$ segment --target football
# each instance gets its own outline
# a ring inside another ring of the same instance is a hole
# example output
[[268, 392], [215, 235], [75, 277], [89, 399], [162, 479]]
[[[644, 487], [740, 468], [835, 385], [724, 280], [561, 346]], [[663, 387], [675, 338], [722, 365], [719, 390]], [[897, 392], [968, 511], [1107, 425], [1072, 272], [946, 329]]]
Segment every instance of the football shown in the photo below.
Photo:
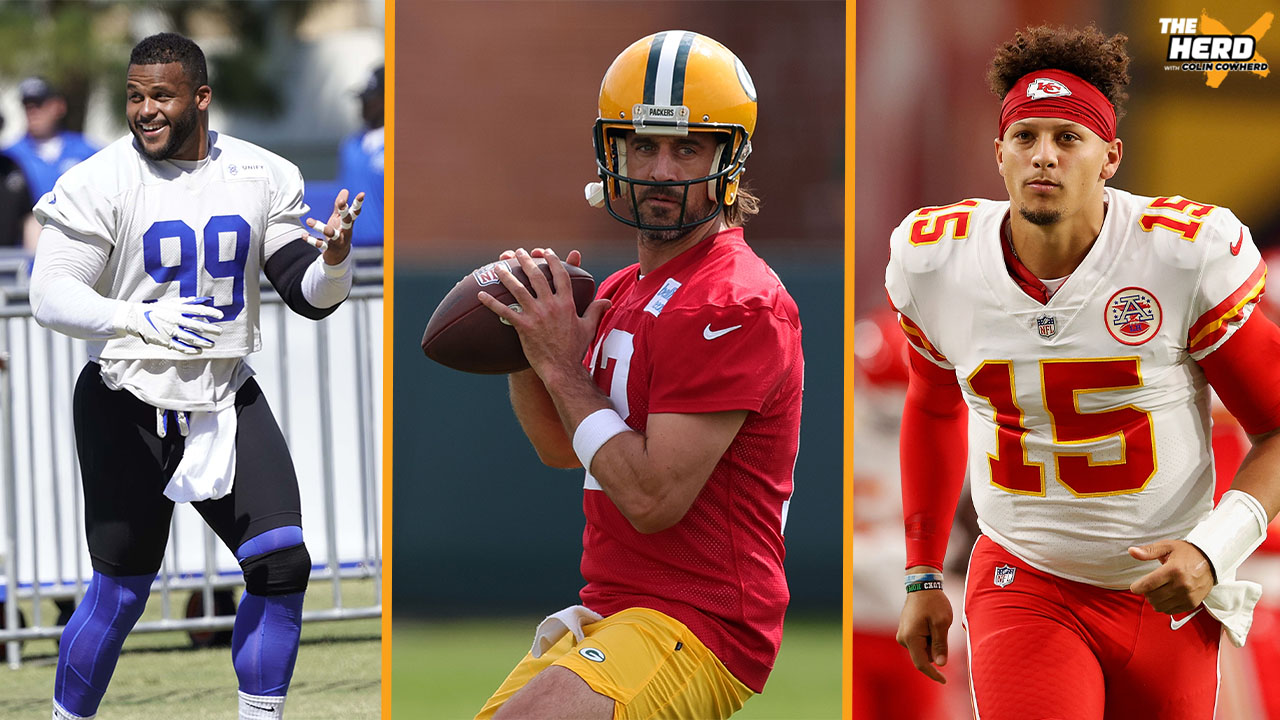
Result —
[[[501, 302], [510, 306], [516, 304], [513, 296], [499, 280], [496, 268], [499, 263], [505, 263], [510, 271], [527, 289], [531, 286], [518, 261], [511, 259], [488, 264], [473, 271], [461, 279], [440, 302], [428, 322], [421, 343], [422, 348], [427, 357], [448, 367], [467, 372], [485, 374], [505, 374], [529, 368], [515, 329], [482, 304], [476, 296], [482, 289]], [[578, 267], [566, 264], [577, 312], [581, 316], [594, 297], [595, 281], [588, 272]], [[551, 272], [543, 258], [535, 258], [534, 262], [551, 284]]]

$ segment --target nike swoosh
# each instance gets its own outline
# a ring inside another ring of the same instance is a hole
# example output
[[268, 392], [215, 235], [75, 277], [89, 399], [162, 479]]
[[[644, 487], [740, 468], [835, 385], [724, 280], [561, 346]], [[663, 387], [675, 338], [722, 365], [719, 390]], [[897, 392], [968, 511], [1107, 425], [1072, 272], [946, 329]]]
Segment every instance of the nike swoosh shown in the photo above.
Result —
[[1177, 619], [1170, 615], [1171, 629], [1176, 631], [1182, 627], [1203, 610], [1203, 605], [1180, 619]]
[[266, 712], [270, 713], [274, 713], [275, 709], [273, 708], [254, 705], [250, 703], [245, 703], [248, 707], [260, 710]]
[[742, 327], [742, 325], [736, 325], [719, 330], [713, 331], [709, 323], [704, 329], [703, 333], [704, 339], [709, 340], [715, 339]]
[[1240, 235], [1236, 242], [1232, 244], [1229, 248], [1232, 255], [1234, 256], [1238, 255], [1242, 245], [1243, 237], [1243, 227], [1240, 231]]

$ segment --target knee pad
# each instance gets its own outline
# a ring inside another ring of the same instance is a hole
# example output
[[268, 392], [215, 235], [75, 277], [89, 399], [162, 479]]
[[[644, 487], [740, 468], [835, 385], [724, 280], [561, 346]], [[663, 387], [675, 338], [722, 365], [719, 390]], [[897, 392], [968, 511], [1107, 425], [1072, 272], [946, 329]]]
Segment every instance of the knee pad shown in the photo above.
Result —
[[297, 545], [253, 556], [241, 561], [247, 592], [263, 597], [304, 592], [307, 586], [311, 567], [310, 556], [304, 544]]
[[270, 552], [302, 544], [304, 540], [302, 528], [296, 525], [290, 525], [270, 529], [244, 541], [235, 551], [235, 556], [238, 562], [242, 562], [256, 555], [264, 555]]

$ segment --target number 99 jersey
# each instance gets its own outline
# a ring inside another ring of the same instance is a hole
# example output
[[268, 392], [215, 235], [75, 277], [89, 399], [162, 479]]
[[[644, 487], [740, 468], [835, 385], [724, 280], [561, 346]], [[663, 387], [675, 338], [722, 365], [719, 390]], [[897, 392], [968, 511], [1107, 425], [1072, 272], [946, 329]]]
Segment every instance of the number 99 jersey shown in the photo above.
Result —
[[[1213, 487], [1208, 383], [1197, 362], [1216, 350], [1247, 318], [1263, 289], [1266, 268], [1246, 229], [1229, 210], [1176, 197], [1148, 198], [1106, 188], [1108, 208], [1102, 230], [1087, 256], [1046, 304], [1032, 298], [1011, 277], [1003, 253], [1002, 226], [1010, 208], [1007, 201], [972, 200], [913, 212], [893, 233], [885, 285], [913, 348], [939, 367], [954, 370], [968, 410], [968, 470], [981, 531], [1034, 567], [1064, 578], [1110, 588], [1125, 588], [1151, 569], [1127, 555], [1127, 547], [1185, 535], [1211, 508]], [[919, 452], [929, 452], [929, 438], [918, 439]]]
[[[214, 347], [202, 352], [201, 359], [239, 358], [259, 349], [259, 277], [263, 265], [275, 250], [306, 232], [300, 221], [308, 208], [303, 202], [303, 181], [297, 168], [284, 159], [247, 142], [210, 131], [208, 156], [202, 161], [150, 161], [134, 147], [132, 136], [123, 137], [61, 176], [53, 191], [42, 197], [34, 209], [37, 220], [72, 239], [92, 244], [108, 254], [105, 267], [92, 287], [104, 297], [136, 302], [168, 298], [210, 296], [222, 315], [222, 332]], [[103, 360], [148, 359], [189, 360], [190, 356], [128, 336], [90, 343], [90, 354]]]

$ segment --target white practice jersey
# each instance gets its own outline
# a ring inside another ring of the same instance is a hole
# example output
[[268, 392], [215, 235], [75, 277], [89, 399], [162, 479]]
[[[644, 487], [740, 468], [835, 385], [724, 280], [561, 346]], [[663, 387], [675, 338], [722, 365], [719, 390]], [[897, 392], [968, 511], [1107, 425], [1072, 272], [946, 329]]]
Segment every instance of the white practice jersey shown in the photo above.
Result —
[[132, 136], [125, 136], [65, 173], [33, 209], [37, 220], [69, 238], [94, 245], [107, 253], [107, 263], [92, 288], [104, 297], [134, 302], [168, 298], [211, 296], [213, 306], [223, 312], [221, 336], [197, 358], [144, 341], [133, 335], [89, 342], [90, 355], [101, 360], [110, 385], [129, 385], [143, 399], [177, 409], [207, 408], [210, 402], [220, 402], [251, 373], [238, 361], [259, 348], [259, 275], [267, 259], [279, 248], [305, 234], [302, 176], [294, 164], [253, 144], [210, 131], [208, 157], [196, 162], [149, 160], [135, 148]]
[[[1002, 224], [1010, 209], [1007, 201], [973, 200], [913, 212], [893, 233], [886, 285], [913, 347], [937, 366], [954, 370], [968, 408], [969, 476], [982, 532], [1033, 566], [1064, 578], [1112, 588], [1125, 588], [1152, 569], [1128, 556], [1127, 547], [1185, 535], [1211, 509], [1213, 486], [1207, 380], [1195, 362], [1217, 349], [1246, 319], [1263, 289], [1266, 269], [1246, 227], [1227, 209], [1173, 197], [1150, 198], [1106, 188], [1108, 209], [1101, 233], [1085, 259], [1045, 305], [1027, 295], [1008, 273], [1002, 249]], [[931, 452], [929, 438], [918, 438], [919, 453]]]

